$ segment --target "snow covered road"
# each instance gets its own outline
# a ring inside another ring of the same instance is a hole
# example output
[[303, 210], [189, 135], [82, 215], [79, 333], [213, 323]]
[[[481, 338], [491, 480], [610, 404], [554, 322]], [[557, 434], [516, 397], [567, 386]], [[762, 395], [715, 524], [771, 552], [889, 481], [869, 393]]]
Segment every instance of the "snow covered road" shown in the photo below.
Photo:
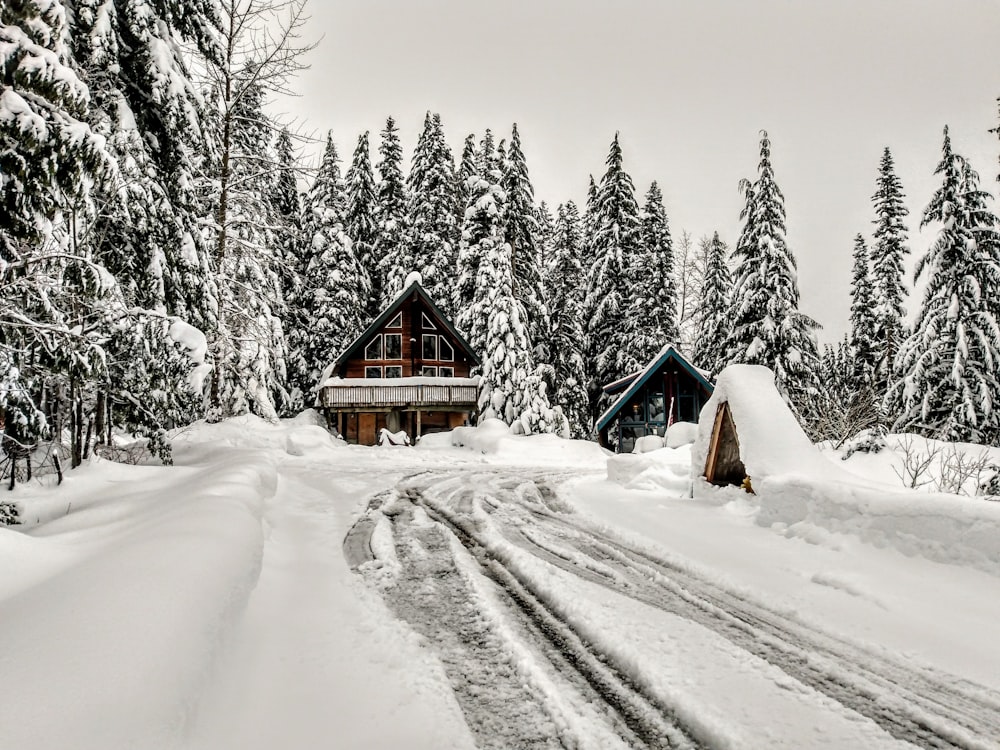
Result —
[[1000, 748], [1000, 578], [972, 567], [911, 557], [805, 524], [765, 527], [755, 523], [756, 503], [737, 491], [713, 504], [684, 497], [685, 453], [677, 452], [670, 488], [628, 489], [605, 478], [605, 455], [591, 443], [478, 434], [462, 449], [444, 435], [411, 449], [346, 447], [306, 417], [274, 426], [251, 418], [194, 427], [176, 438], [177, 468], [92, 463], [55, 490], [35, 486], [20, 495], [34, 519], [22, 529], [0, 528], [0, 561], [11, 574], [0, 579], [0, 748], [96, 750], [271, 750], [275, 747], [368, 749], [575, 748]]
[[496, 467], [422, 472], [401, 480], [395, 493], [379, 497], [370, 507], [365, 528], [381, 530], [373, 548], [379, 564], [363, 563], [396, 615], [413, 626], [440, 656], [479, 747], [871, 747], [992, 748], [1000, 737], [1000, 693], [941, 672], [914, 666], [885, 653], [824, 632], [632, 544], [575, 514], [557, 490], [570, 473]]

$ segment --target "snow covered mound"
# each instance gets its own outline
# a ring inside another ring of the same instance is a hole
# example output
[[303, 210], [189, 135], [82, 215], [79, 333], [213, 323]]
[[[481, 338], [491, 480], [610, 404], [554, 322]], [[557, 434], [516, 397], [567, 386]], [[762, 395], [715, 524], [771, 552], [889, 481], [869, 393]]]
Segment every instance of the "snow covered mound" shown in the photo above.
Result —
[[[551, 434], [529, 435], [517, 435], [501, 420], [489, 417], [476, 427], [457, 427], [449, 433], [451, 446], [469, 449], [484, 455], [500, 458], [505, 462], [527, 465], [539, 465], [576, 466], [592, 469], [602, 469], [610, 453], [591, 441], [566, 439]], [[443, 436], [424, 436], [418, 445], [424, 448], [441, 447], [444, 440]]]
[[643, 454], [662, 449], [665, 443], [662, 437], [655, 435], [645, 435], [636, 439], [632, 452], [634, 454]]
[[314, 425], [305, 425], [300, 427], [296, 427], [287, 431], [285, 441], [285, 449], [288, 454], [294, 456], [308, 456], [323, 452], [347, 444], [335, 438], [325, 428]]
[[698, 433], [698, 424], [690, 422], [675, 422], [667, 428], [665, 439], [665, 445], [670, 448], [676, 448], [694, 443], [696, 441]]
[[703, 474], [716, 412], [720, 404], [728, 402], [739, 439], [740, 455], [753, 484], [759, 509], [755, 522], [788, 534], [810, 524], [836, 532], [853, 534], [880, 547], [893, 547], [908, 555], [919, 555], [938, 561], [970, 565], [1000, 575], [1000, 503], [942, 493], [924, 493], [867, 480], [828, 460], [808, 439], [776, 389], [771, 372], [762, 366], [734, 365], [720, 373], [715, 392], [700, 414], [698, 438], [690, 456], [695, 498], [714, 499], [720, 492], [704, 480]]
[[27, 571], [18, 591], [0, 589], [0, 641], [3, 645], [3, 678], [0, 682], [0, 717], [4, 748], [77, 748], [81, 750], [177, 747], [186, 720], [190, 719], [212, 664], [257, 581], [263, 550], [262, 516], [264, 501], [276, 491], [275, 465], [266, 453], [249, 453], [236, 460], [197, 470], [106, 465], [69, 477], [60, 492], [70, 492], [72, 500], [61, 518], [32, 528], [27, 535], [7, 529], [0, 537], [0, 561], [17, 560]]
[[273, 423], [251, 414], [234, 417], [215, 423], [200, 421], [179, 430], [172, 437], [175, 449], [183, 456], [188, 452], [197, 453], [198, 457], [207, 458], [230, 449], [279, 450], [293, 456], [305, 456], [328, 449], [345, 446], [346, 442], [332, 436], [326, 429], [321, 414], [309, 408], [293, 418], [281, 420]]
[[661, 491], [666, 490], [674, 497], [689, 497], [691, 490], [690, 467], [690, 446], [683, 446], [679, 448], [664, 448], [640, 454], [621, 454], [610, 457], [607, 462], [607, 471], [608, 479], [628, 489]]

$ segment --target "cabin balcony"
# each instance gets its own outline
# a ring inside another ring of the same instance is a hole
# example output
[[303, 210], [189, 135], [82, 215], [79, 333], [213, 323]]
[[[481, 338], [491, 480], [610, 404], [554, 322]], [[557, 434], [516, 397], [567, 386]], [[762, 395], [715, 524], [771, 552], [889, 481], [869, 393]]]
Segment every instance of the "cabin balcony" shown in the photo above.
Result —
[[324, 382], [318, 392], [317, 406], [331, 411], [352, 410], [363, 411], [400, 409], [404, 410], [419, 409], [436, 410], [459, 409], [466, 411], [475, 409], [478, 401], [479, 389], [477, 378], [435, 378], [415, 377], [385, 379], [331, 378]]

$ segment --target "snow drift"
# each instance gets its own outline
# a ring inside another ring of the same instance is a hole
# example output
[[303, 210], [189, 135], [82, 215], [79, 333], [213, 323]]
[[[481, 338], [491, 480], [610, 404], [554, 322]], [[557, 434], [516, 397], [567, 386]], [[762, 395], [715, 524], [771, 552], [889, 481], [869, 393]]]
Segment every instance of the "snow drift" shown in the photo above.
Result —
[[716, 412], [720, 405], [728, 402], [739, 439], [740, 456], [751, 479], [759, 507], [756, 523], [782, 530], [799, 523], [811, 523], [831, 531], [854, 534], [870, 543], [939, 561], [969, 565], [1000, 576], [1000, 503], [946, 494], [923, 493], [868, 481], [830, 462], [807, 437], [775, 387], [771, 370], [761, 366], [736, 365], [725, 368], [718, 378], [715, 392], [700, 414], [698, 436], [690, 455], [695, 498], [716, 499], [719, 491], [704, 480], [704, 471]]

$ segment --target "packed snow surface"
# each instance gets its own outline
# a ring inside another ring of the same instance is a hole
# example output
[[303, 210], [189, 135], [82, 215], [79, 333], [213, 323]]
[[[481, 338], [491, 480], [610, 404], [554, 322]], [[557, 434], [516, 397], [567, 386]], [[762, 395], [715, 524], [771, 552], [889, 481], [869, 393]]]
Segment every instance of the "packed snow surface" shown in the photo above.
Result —
[[[317, 414], [273, 424], [251, 417], [188, 427], [175, 436], [176, 467], [122, 466], [96, 460], [69, 474], [61, 489], [33, 483], [15, 491], [29, 524], [0, 530], [0, 748], [43, 749], [344, 747], [385, 748], [639, 747], [806, 748], [996, 747], [1000, 731], [1000, 578], [964, 555], [914, 555], [870, 536], [875, 521], [892, 530], [902, 516], [852, 493], [883, 491], [964, 522], [992, 503], [879, 485], [901, 456], [894, 446], [853, 466], [832, 452], [814, 452], [816, 474], [778, 473], [790, 467], [750, 446], [748, 466], [757, 466], [756, 497], [735, 488], [704, 488], [692, 499], [692, 444], [615, 458], [592, 443], [512, 434], [501, 422], [425, 436], [417, 446], [388, 450], [347, 445], [324, 432]], [[790, 507], [793, 487], [837, 517], [795, 509], [802, 519], [760, 522], [775, 507]], [[733, 403], [738, 430], [750, 412]], [[796, 450], [795, 437], [769, 436]]]

